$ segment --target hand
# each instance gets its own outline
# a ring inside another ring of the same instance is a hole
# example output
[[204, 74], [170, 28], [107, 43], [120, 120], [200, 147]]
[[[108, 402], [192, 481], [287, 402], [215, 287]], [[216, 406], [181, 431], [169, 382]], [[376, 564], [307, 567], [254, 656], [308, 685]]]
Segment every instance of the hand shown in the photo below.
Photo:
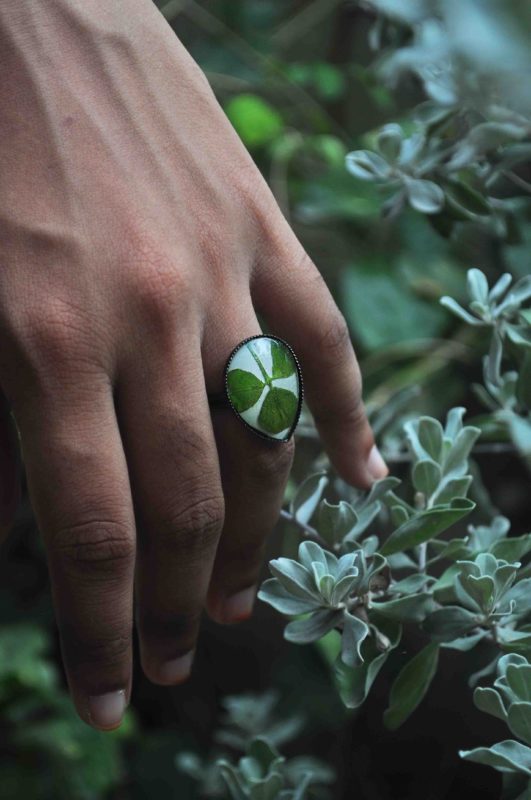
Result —
[[150, 0], [47, 0], [19, 0], [0, 4], [0, 381], [17, 421], [33, 507], [46, 547], [63, 657], [72, 696], [82, 719], [101, 729], [116, 727], [130, 696], [133, 584], [143, 672], [157, 684], [175, 684], [188, 676], [203, 607], [218, 622], [230, 622], [250, 615], [266, 537], [277, 519], [293, 454], [293, 445], [268, 443], [251, 434], [229, 410], [209, 410], [207, 392], [220, 392], [226, 358], [237, 342], [260, 331], [256, 313], [262, 314], [271, 332], [289, 341], [300, 358], [308, 403], [334, 467], [344, 479], [363, 488], [386, 473], [363, 410], [359, 372], [346, 325], [321, 277], [282, 216], [268, 188], [217, 103], [205, 79]]

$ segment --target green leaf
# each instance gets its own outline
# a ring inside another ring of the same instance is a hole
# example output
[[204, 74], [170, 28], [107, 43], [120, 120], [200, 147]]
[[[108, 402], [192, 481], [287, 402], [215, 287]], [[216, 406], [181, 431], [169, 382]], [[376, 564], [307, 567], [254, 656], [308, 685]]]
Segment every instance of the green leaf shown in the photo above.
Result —
[[431, 642], [403, 667], [393, 684], [391, 689], [389, 706], [384, 715], [384, 725], [391, 730], [395, 730], [406, 720], [419, 704], [425, 695], [436, 672], [438, 662], [439, 646]]
[[521, 702], [531, 703], [531, 663], [509, 663], [505, 662], [505, 679], [514, 699]]
[[482, 326], [486, 324], [483, 321], [472, 315], [458, 304], [454, 299], [448, 296], [444, 296], [440, 298], [440, 304], [449, 310], [455, 315], [470, 325], [475, 326]]
[[424, 631], [430, 635], [436, 641], [449, 642], [466, 633], [478, 625], [478, 621], [477, 616], [471, 612], [458, 606], [446, 606], [435, 611], [427, 617], [422, 626]]
[[473, 699], [476, 706], [479, 710], [492, 715], [504, 721], [508, 718], [500, 693], [491, 687], [477, 687], [474, 691]]
[[531, 745], [531, 703], [525, 702], [520, 703], [512, 703], [508, 711], [507, 722], [511, 731], [515, 736], [524, 741], [527, 745]]
[[272, 361], [272, 378], [277, 379], [290, 377], [292, 375], [296, 373], [296, 366], [292, 354], [285, 345], [273, 339], [270, 340]]
[[490, 551], [496, 558], [505, 560], [510, 562], [519, 561], [531, 551], [531, 532], [518, 537], [512, 537], [495, 542], [491, 547]]
[[429, 214], [435, 214], [441, 211], [444, 205], [445, 197], [443, 190], [436, 184], [432, 181], [420, 179], [415, 179], [403, 176], [404, 185], [406, 189], [410, 205], [416, 210], [422, 213]]
[[344, 501], [340, 501], [339, 504], [330, 504], [327, 500], [323, 500], [320, 505], [319, 510], [317, 528], [320, 534], [326, 542], [333, 546], [340, 544], [347, 535], [356, 525], [358, 521], [358, 517], [351, 505]]
[[262, 147], [276, 138], [282, 131], [284, 127], [284, 122], [278, 111], [270, 104], [257, 95], [246, 93], [232, 98], [225, 106], [225, 112], [245, 145], [250, 149]]
[[336, 610], [323, 609], [313, 613], [309, 618], [294, 621], [288, 624], [285, 629], [284, 634], [285, 639], [293, 643], [300, 644], [307, 644], [313, 642], [322, 637], [339, 624], [343, 617], [344, 612]]
[[384, 616], [388, 618], [402, 622], [421, 622], [433, 609], [434, 605], [432, 596], [428, 593], [420, 593], [418, 594], [410, 595], [383, 602], [372, 601], [371, 607]]
[[483, 272], [478, 269], [470, 269], [467, 273], [467, 286], [471, 301], [476, 301], [485, 305], [488, 305], [489, 288], [487, 279]]
[[387, 620], [383, 620], [377, 624], [379, 632], [385, 636], [388, 644], [385, 650], [379, 649], [374, 637], [366, 638], [362, 645], [363, 662], [354, 668], [347, 667], [340, 659], [336, 663], [336, 679], [343, 703], [349, 708], [357, 708], [363, 704], [378, 674], [388, 657], [390, 651], [398, 645], [402, 632], [401, 626], [397, 623]]
[[300, 524], [308, 524], [321, 499], [324, 490], [328, 484], [328, 476], [324, 473], [317, 473], [307, 477], [298, 488], [290, 505], [291, 512]]
[[412, 473], [412, 477], [414, 488], [428, 497], [434, 493], [440, 482], [442, 473], [439, 465], [433, 461], [428, 459], [424, 459], [415, 463]]
[[239, 414], [247, 410], [257, 403], [263, 391], [265, 384], [254, 374], [244, 370], [238, 369], [234, 369], [228, 371], [227, 378], [228, 392], [232, 404]]
[[513, 740], [506, 740], [496, 744], [489, 748], [483, 747], [468, 751], [459, 751], [459, 755], [464, 759], [487, 765], [503, 772], [521, 772], [531, 777], [531, 748], [521, 744]]
[[360, 180], [369, 181], [380, 181], [389, 179], [391, 171], [389, 166], [385, 159], [379, 155], [371, 151], [365, 150], [361, 150], [348, 153], [345, 160], [346, 168], [350, 173]]
[[302, 600], [308, 602], [321, 602], [312, 575], [304, 567], [295, 560], [282, 557], [281, 558], [270, 560], [269, 565], [270, 570], [273, 575], [285, 588], [289, 593]]
[[441, 643], [442, 648], [456, 650], [462, 652], [466, 652], [473, 649], [478, 643], [488, 635], [488, 631], [482, 629], [478, 631], [452, 640], [452, 641]]
[[272, 434], [277, 434], [284, 430], [291, 428], [298, 410], [298, 400], [294, 393], [288, 390], [276, 387], [272, 387], [269, 391], [265, 398], [258, 416], [258, 422], [265, 431]]
[[315, 599], [311, 599], [305, 600], [295, 596], [286, 589], [276, 578], [272, 578], [265, 581], [262, 585], [257, 596], [259, 600], [267, 603], [281, 613], [288, 615], [294, 615], [303, 614], [314, 610], [319, 606], [319, 602]]
[[390, 535], [381, 548], [380, 552], [384, 555], [389, 555], [415, 546], [428, 541], [450, 527], [473, 510], [476, 504], [466, 498], [457, 498], [448, 506], [435, 507], [431, 509], [417, 514], [408, 520]]
[[417, 433], [419, 442], [422, 447], [430, 458], [437, 463], [440, 461], [442, 455], [443, 441], [443, 430], [441, 425], [435, 418], [424, 416], [419, 418]]
[[361, 646], [363, 642], [369, 634], [369, 627], [363, 620], [352, 614], [345, 612], [344, 617], [344, 625], [342, 635], [341, 660], [348, 666], [354, 667], [364, 660], [361, 651]]

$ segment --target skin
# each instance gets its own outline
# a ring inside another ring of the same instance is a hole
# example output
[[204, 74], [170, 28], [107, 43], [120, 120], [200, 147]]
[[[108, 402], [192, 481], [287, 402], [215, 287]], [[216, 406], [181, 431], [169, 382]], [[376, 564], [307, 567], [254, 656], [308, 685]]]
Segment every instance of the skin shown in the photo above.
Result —
[[[288, 225], [267, 186], [219, 106], [203, 74], [150, 0], [7, 0], [0, 7], [0, 385], [16, 420], [32, 504], [46, 548], [64, 664], [73, 701], [82, 719], [100, 729], [117, 727], [131, 691], [131, 643], [134, 622], [138, 630], [143, 671], [156, 684], [171, 685], [187, 678], [203, 608], [218, 622], [232, 622], [250, 615], [266, 538], [277, 520], [293, 455], [293, 444], [271, 443], [254, 436], [229, 410], [209, 409], [207, 392], [220, 392], [226, 358], [238, 341], [260, 332], [258, 312], [271, 332], [289, 341], [300, 359], [308, 404], [334, 467], [345, 480], [364, 489], [386, 473], [363, 410], [360, 375], [346, 325], [320, 275]], [[7, 428], [9, 415], [2, 410], [0, 468], [4, 489], [0, 529], [6, 533], [16, 493], [16, 449]]]

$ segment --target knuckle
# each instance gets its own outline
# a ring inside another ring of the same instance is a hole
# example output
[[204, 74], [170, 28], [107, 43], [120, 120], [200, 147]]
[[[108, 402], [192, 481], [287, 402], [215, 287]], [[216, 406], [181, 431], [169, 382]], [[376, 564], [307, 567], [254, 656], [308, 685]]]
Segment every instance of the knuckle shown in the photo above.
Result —
[[339, 310], [336, 310], [328, 321], [324, 325], [318, 336], [318, 347], [321, 354], [328, 362], [334, 365], [338, 362], [343, 361], [347, 355], [350, 355], [352, 348], [350, 333], [347, 322]]
[[212, 495], [201, 495], [181, 500], [181, 507], [172, 513], [169, 517], [160, 527], [157, 537], [157, 543], [167, 550], [186, 554], [186, 557], [194, 561], [206, 552], [215, 548], [224, 523], [224, 505], [223, 498]]
[[81, 638], [71, 625], [67, 627], [61, 626], [60, 633], [69, 667], [76, 670], [99, 665], [103, 668], [121, 667], [127, 660], [132, 646], [132, 631], [122, 631], [104, 636]]
[[134, 540], [127, 525], [112, 521], [93, 520], [61, 529], [54, 534], [52, 542], [52, 556], [59, 560], [63, 569], [77, 578], [92, 580], [104, 579], [112, 575], [122, 575], [129, 571], [134, 561], [135, 553]]
[[[178, 648], [184, 653], [193, 648], [200, 624], [202, 609], [198, 608], [191, 610], [180, 611], [172, 614], [158, 610], [144, 608], [139, 613], [137, 619], [142, 639], [147, 646], [144, 650], [154, 649], [159, 650], [165, 647]], [[168, 653], [168, 659], [173, 654]]]
[[27, 309], [20, 324], [21, 332], [21, 337], [27, 344], [27, 348], [30, 354], [30, 361], [34, 361], [36, 365], [44, 364], [48, 367], [57, 364], [62, 364], [78, 359], [90, 337], [85, 320], [85, 313], [59, 298], [49, 298], [37, 308]]
[[291, 468], [294, 456], [295, 444], [293, 438], [281, 444], [274, 443], [270, 446], [259, 448], [249, 461], [248, 467], [250, 477], [254, 482], [281, 483], [284, 481]]

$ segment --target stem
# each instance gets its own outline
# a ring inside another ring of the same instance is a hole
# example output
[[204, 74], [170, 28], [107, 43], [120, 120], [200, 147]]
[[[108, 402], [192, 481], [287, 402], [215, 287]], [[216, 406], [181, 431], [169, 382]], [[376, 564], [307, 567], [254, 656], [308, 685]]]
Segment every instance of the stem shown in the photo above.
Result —
[[252, 346], [250, 342], [248, 346], [250, 352], [258, 366], [261, 372], [263, 378], [266, 385], [270, 386], [271, 382], [271, 378], [266, 371], [264, 366], [259, 357]]
[[320, 536], [316, 529], [309, 525], [300, 521], [292, 514], [283, 508], [280, 512], [280, 517], [293, 523], [305, 533], [306, 537], [314, 540], [323, 546], [328, 548], [329, 546], [327, 542]]

